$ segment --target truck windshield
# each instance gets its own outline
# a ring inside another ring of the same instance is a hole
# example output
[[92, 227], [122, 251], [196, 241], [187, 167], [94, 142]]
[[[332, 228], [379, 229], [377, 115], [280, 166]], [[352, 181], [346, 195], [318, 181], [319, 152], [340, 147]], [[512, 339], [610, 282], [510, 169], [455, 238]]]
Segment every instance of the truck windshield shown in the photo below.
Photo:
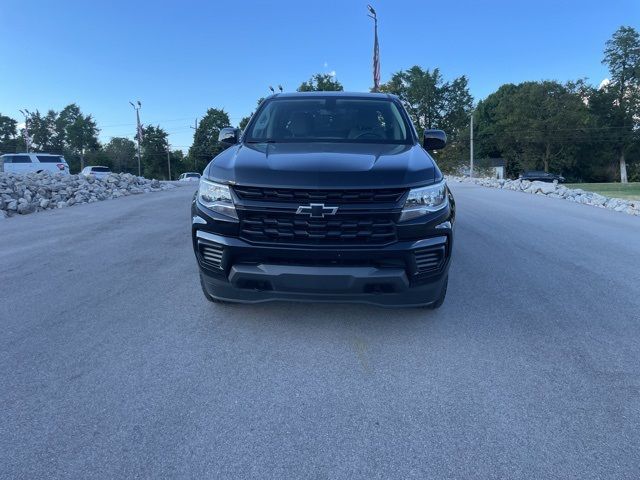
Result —
[[245, 139], [249, 143], [272, 142], [338, 142], [361, 143], [412, 144], [409, 127], [398, 108], [392, 100], [374, 98], [370, 99], [325, 97], [277, 98], [268, 99], [249, 126]]

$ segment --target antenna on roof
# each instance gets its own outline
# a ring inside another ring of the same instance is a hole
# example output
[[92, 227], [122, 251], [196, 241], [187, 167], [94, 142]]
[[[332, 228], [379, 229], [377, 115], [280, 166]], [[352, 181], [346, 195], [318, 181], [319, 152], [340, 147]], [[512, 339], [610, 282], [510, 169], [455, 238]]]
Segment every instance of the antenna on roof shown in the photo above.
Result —
[[279, 91], [282, 92], [283, 92], [283, 88], [281, 84], [279, 84], [278, 87]]
[[272, 93], [275, 93], [275, 90], [274, 89], [270, 84], [269, 89]]

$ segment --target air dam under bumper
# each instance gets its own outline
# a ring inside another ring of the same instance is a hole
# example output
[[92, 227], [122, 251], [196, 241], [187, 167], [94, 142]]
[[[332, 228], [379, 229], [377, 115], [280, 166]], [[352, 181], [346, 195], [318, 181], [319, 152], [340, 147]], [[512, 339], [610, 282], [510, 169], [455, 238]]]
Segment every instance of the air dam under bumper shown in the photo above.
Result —
[[[382, 268], [371, 266], [311, 266], [263, 263], [234, 263], [225, 269], [200, 268], [204, 286], [210, 295], [218, 300], [246, 303], [258, 303], [281, 300], [288, 301], [362, 303], [393, 307], [400, 306], [422, 306], [431, 304], [440, 296], [448, 271], [448, 259], [440, 272], [417, 282], [412, 282], [404, 268]], [[198, 231], [199, 240], [208, 243], [217, 240], [224, 244], [225, 250], [230, 253], [234, 250], [249, 248], [255, 250], [256, 246], [250, 245], [241, 240], [222, 237]], [[412, 249], [425, 244], [426, 240], [403, 245], [407, 250], [397, 248], [401, 245], [395, 244], [391, 250], [394, 255], [411, 255]]]

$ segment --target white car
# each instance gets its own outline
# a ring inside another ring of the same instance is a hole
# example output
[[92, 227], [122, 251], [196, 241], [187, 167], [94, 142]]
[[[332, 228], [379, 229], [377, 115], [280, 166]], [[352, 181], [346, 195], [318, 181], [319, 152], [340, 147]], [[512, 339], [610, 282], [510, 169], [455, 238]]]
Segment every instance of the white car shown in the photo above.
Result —
[[109, 167], [101, 166], [86, 166], [81, 172], [82, 175], [95, 177], [97, 179], [101, 180], [106, 178], [112, 173]]
[[200, 180], [201, 174], [194, 172], [188, 172], [181, 174], [178, 179], [178, 181], [190, 182], [193, 181], [197, 182]]
[[0, 156], [0, 172], [15, 173], [28, 173], [35, 172], [39, 173], [45, 171], [52, 173], [56, 173], [69, 174], [70, 172], [68, 164], [62, 155], [58, 155], [42, 153], [18, 153], [16, 154], [5, 154]]

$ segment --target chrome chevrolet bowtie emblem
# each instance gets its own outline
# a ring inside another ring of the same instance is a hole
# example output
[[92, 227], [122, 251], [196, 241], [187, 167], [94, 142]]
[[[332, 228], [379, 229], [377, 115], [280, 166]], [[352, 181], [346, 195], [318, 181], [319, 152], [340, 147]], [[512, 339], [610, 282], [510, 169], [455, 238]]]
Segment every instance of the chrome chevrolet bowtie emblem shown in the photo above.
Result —
[[299, 206], [295, 214], [303, 214], [308, 215], [313, 218], [322, 218], [326, 215], [335, 215], [339, 207], [328, 207], [323, 204], [312, 203], [304, 206]]

